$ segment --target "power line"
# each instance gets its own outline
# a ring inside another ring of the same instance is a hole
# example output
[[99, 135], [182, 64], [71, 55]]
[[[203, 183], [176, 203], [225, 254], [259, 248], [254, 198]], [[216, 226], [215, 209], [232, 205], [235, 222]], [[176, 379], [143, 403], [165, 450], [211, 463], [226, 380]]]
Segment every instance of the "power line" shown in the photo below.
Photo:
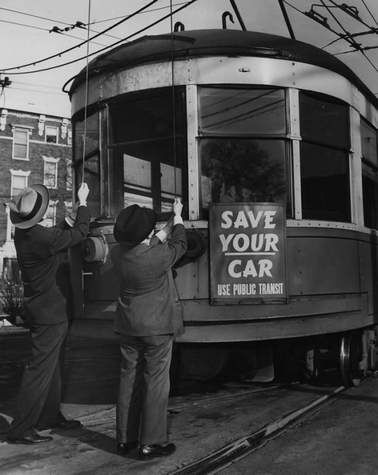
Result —
[[45, 95], [45, 94], [56, 95], [64, 95], [64, 93], [60, 91], [44, 91], [33, 88], [25, 88], [12, 86], [12, 91], [15, 90], [29, 92], [29, 91], [34, 92]]
[[62, 21], [56, 20], [41, 16], [28, 13], [21, 11], [16, 10], [3, 7], [0, 7], [0, 10], [8, 11], [13, 13], [17, 13], [23, 15], [40, 19], [48, 21], [55, 22], [63, 24], [67, 24], [67, 23]]
[[[324, 0], [320, 0], [324, 8], [325, 8], [335, 21], [342, 30], [344, 33], [344, 39], [350, 44], [355, 47], [357, 47], [358, 44], [352, 39], [350, 38], [350, 34], [344, 27], [338, 19], [333, 13], [330, 9], [325, 3]], [[331, 1], [333, 0], [329, 0]]]
[[[378, 49], [378, 45], [376, 46], [370, 46], [364, 47], [358, 50], [354, 49], [341, 52], [334, 53], [335, 56], [342, 55], [344, 54], [357, 52], [369, 50]], [[376, 70], [378, 71], [377, 68]]]
[[[374, 29], [368, 31], [353, 33], [349, 35], [351, 38], [355, 38], [355, 37], [367, 35], [376, 34], [378, 33], [378, 29]], [[343, 39], [345, 35], [342, 35], [338, 38], [333, 40], [325, 45], [321, 47], [321, 49], [325, 49], [325, 48], [330, 46], [335, 43]]]
[[[295, 10], [304, 15], [319, 23], [324, 27], [330, 31], [338, 36], [338, 39], [343, 39], [347, 41], [352, 47], [355, 47], [355, 51], [359, 51], [374, 69], [376, 71], [378, 71], [377, 68], [367, 55], [365, 54], [360, 45], [356, 42], [354, 40], [350, 33], [346, 30], [330, 11], [328, 7], [325, 4], [323, 0], [320, 0], [324, 6], [328, 11], [335, 19], [335, 20], [340, 26], [343, 30], [345, 34], [341, 34], [329, 26], [326, 17], [322, 20], [317, 19], [311, 15], [307, 14], [296, 7], [286, 0], [284, 0], [284, 4], [285, 3]], [[376, 32], [373, 28], [371, 32]], [[333, 43], [331, 42], [328, 46]], [[339, 7], [336, 3], [335, 5]], [[349, 51], [352, 52], [353, 50]]]
[[[43, 31], [51, 33], [50, 32], [50, 30], [46, 28], [38, 27], [36, 26], [23, 23], [15, 22], [7, 20], [0, 20], [1, 23], [3, 23], [15, 25]], [[82, 40], [82, 38], [69, 34], [65, 32], [61, 32], [58, 34], [62, 34], [64, 36], [70, 37], [75, 39]], [[95, 42], [93, 43], [96, 44], [100, 46], [104, 46], [104, 44], [103, 44]]]
[[[157, 2], [159, 0], [151, 0], [150, 3], [143, 7], [128, 15], [118, 22], [107, 28], [101, 32], [95, 35], [88, 40], [83, 41], [77, 45], [74, 46], [55, 54], [45, 58], [21, 65], [13, 67], [5, 68], [0, 69], [0, 72], [5, 72], [30, 66], [34, 66], [41, 63], [56, 57], [60, 57], [64, 54], [73, 50], [80, 47], [90, 41], [118, 26], [134, 16], [145, 9], [149, 6]], [[12, 73], [15, 74], [21, 74], [19, 73]]]
[[[320, 0], [322, 4], [327, 10], [337, 23], [344, 32], [346, 36], [345, 39], [350, 45], [360, 52], [374, 69], [374, 70], [378, 72], [377, 68], [361, 47], [361, 44], [357, 43], [353, 38], [350, 38], [350, 33], [348, 32], [337, 18], [332, 12], [329, 7], [325, 4], [324, 0]], [[332, 4], [334, 4], [337, 6], [333, 0], [330, 0]]]
[[[68, 23], [63, 21], [49, 18], [21, 11], [7, 8], [3, 7], [0, 7], [0, 10], [2, 10], [30, 17], [44, 20], [45, 21], [67, 25]], [[111, 35], [104, 35], [110, 37], [114, 39], [120, 39], [116, 37]], [[93, 32], [98, 33], [98, 32], [92, 29]], [[77, 25], [71, 25], [74, 27]], [[82, 39], [80, 38], [75, 38], [78, 39]], [[29, 25], [24, 25], [27, 26]], [[39, 27], [34, 27], [37, 28]], [[49, 31], [51, 30], [46, 30]]]
[[[153, 9], [147, 9], [139, 13], [143, 14], [157, 11], [170, 8], [170, 5], [167, 5], [167, 6], [155, 8]], [[91, 22], [91, 25], [106, 22], [116, 20], [123, 17], [124, 16], [119, 16], [115, 17]], [[174, 4], [171, 6], [176, 6], [185, 4], [187, 2], [179, 2]]]
[[[89, 57], [102, 52], [119, 44], [126, 41], [131, 38], [143, 32], [161, 22], [168, 18], [171, 14], [168, 14], [163, 17], [130, 35], [112, 44], [91, 53], [88, 56]], [[17, 75], [37, 73], [55, 69], [69, 65], [87, 58], [87, 54], [79, 58], [58, 65], [45, 68], [42, 68], [38, 70], [23, 72], [15, 72], [11, 75]], [[183, 6], [175, 10], [173, 13], [174, 14], [189, 6], [199, 0], [190, 0]], [[67, 81], [63, 87], [63, 89], [70, 81], [76, 77], [76, 75]], [[32, 65], [36, 63], [31, 63]]]
[[[340, 9], [353, 18], [357, 21], [361, 23], [365, 26], [371, 29], [370, 25], [365, 22], [359, 15], [358, 9], [355, 7], [350, 7], [343, 3], [343, 4], [339, 5], [333, 0], [329, 0], [333, 6], [335, 8], [336, 8]], [[329, 9], [329, 7], [325, 5], [323, 1], [321, 0], [322, 4], [326, 8], [336, 21], [337, 21], [336, 17], [333, 15]], [[342, 25], [340, 22], [340, 27], [344, 29]]]
[[376, 21], [375, 17], [367, 5], [365, 1], [366, 0], [361, 0], [366, 9], [372, 18], [376, 25], [378, 25], [377, 20]]
[[46, 31], [48, 32], [49, 30], [45, 28], [35, 26], [31, 25], [29, 25], [22, 23], [10, 21], [4, 20], [0, 20], [1, 23], [5, 23], [14, 25], [26, 27], [39, 30]]

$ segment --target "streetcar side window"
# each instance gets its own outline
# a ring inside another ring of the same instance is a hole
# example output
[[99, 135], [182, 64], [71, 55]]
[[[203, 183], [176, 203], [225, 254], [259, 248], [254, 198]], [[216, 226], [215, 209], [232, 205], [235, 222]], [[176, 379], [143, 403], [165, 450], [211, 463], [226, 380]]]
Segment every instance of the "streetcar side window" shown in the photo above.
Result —
[[344, 222], [350, 222], [351, 218], [350, 209], [349, 164], [350, 135], [349, 130], [349, 110], [347, 105], [323, 95], [304, 92], [300, 92], [299, 96], [300, 112], [301, 148], [300, 147], [301, 173], [302, 212], [303, 219], [311, 219]]
[[[73, 135], [74, 139], [73, 160], [73, 167], [75, 171], [75, 186], [77, 190], [83, 178], [88, 185], [90, 190], [88, 197], [88, 207], [92, 216], [97, 217], [101, 215], [100, 171], [99, 150], [99, 113], [94, 113], [86, 118], [86, 120], [78, 120], [73, 123]], [[83, 162], [84, 164], [84, 178], [83, 175]]]
[[378, 154], [377, 133], [376, 129], [361, 117], [361, 138], [362, 160], [362, 180], [363, 194], [364, 216], [364, 224], [368, 227], [378, 229]]
[[205, 219], [210, 203], [260, 201], [287, 203], [287, 215], [291, 214], [290, 197], [290, 182], [288, 169], [287, 122], [285, 91], [281, 89], [225, 87], [208, 86], [199, 88], [199, 151], [201, 175], [201, 212]]
[[111, 110], [112, 126], [112, 146], [122, 165], [122, 198], [121, 207], [136, 204], [154, 209], [161, 219], [165, 219], [172, 210], [172, 204], [175, 196], [180, 196], [186, 201], [186, 129], [185, 88], [176, 88], [173, 96], [172, 88], [164, 88], [157, 91], [130, 94], [124, 99], [113, 105]]
[[[100, 182], [100, 167], [99, 154], [96, 154], [84, 160], [84, 181], [87, 183], [90, 190], [87, 203], [91, 216], [95, 217], [99, 217], [101, 214], [100, 203], [101, 205]], [[82, 180], [83, 166], [83, 161], [76, 163], [76, 187], [78, 188], [80, 185]]]

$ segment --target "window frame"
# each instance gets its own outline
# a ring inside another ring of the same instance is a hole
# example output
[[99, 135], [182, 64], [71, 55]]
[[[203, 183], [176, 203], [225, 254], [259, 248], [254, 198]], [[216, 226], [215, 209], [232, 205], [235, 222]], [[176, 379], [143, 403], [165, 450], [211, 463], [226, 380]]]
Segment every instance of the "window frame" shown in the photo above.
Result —
[[24, 177], [25, 179], [25, 183], [24, 188], [27, 187], [28, 187], [29, 176], [30, 176], [31, 171], [27, 171], [21, 170], [10, 169], [11, 176], [11, 180], [10, 197], [13, 198], [16, 196], [13, 192], [14, 186], [14, 178], [15, 176], [20, 177]]
[[[49, 189], [58, 189], [58, 164], [60, 160], [60, 158], [58, 158], [43, 156], [44, 167], [43, 168], [43, 184]], [[46, 168], [47, 164], [51, 164], [55, 165], [54, 182], [54, 186], [49, 186], [46, 179]]]
[[[124, 193], [127, 187], [124, 182], [123, 153], [129, 154], [126, 149], [126, 145], [134, 142], [133, 140], [123, 141], [115, 138], [114, 127], [111, 127], [109, 135], [111, 138], [109, 144], [113, 159], [112, 180], [113, 195], [115, 198], [113, 205], [113, 214], [117, 215], [120, 210], [124, 207]], [[184, 86], [177, 86], [176, 91], [178, 97], [183, 94], [182, 102], [180, 104], [180, 109], [182, 105], [182, 117], [184, 128], [182, 136], [176, 128], [176, 148], [179, 140], [183, 140], [184, 144], [182, 148], [183, 155], [181, 161], [177, 160], [176, 166], [181, 169], [181, 190], [184, 202], [187, 201], [189, 187], [188, 186], [188, 138], [187, 115], [187, 88]], [[151, 168], [151, 188], [148, 194], [141, 192], [140, 196], [149, 196], [152, 200], [152, 205], [155, 210], [159, 208], [157, 212], [158, 220], [164, 221], [168, 218], [170, 213], [162, 209], [162, 203], [164, 200], [163, 192], [161, 188], [160, 168], [160, 164], [166, 162], [157, 161], [149, 161]], [[160, 98], [162, 94], [171, 94], [169, 85], [164, 87], [145, 91], [143, 90], [125, 94], [123, 98], [119, 96], [114, 101], [110, 101], [110, 119], [114, 121], [115, 115], [115, 109], [120, 108], [122, 103], [124, 108], [128, 103], [136, 104], [140, 101], [146, 101], [150, 98]], [[138, 143], [149, 142], [161, 140], [159, 136], [148, 138], [142, 138], [137, 140]], [[187, 219], [188, 212], [186, 206], [183, 211], [183, 218]], [[165, 139], [173, 140], [173, 134], [167, 136], [163, 135]], [[177, 109], [176, 111], [176, 121], [177, 119]], [[119, 176], [123, 177], [119, 181]]]
[[[12, 159], [17, 160], [28, 161], [30, 160], [29, 156], [30, 144], [31, 127], [19, 125], [14, 125], [16, 126], [12, 126], [12, 131], [13, 135], [12, 142]], [[25, 157], [19, 157], [15, 155], [15, 146], [18, 145], [26, 145], [26, 150]], [[25, 132], [26, 140], [26, 144], [17, 142], [15, 140], [15, 132], [16, 132], [19, 131]]]
[[[96, 218], [104, 217], [106, 198], [104, 190], [108, 186], [104, 183], [104, 179], [108, 179], [104, 171], [104, 165], [110, 154], [111, 153], [104, 148], [106, 140], [104, 134], [105, 121], [108, 121], [107, 113], [104, 113], [104, 107], [97, 106], [88, 108], [86, 117], [83, 111], [74, 116], [71, 123], [72, 157], [72, 171], [73, 173], [72, 188], [76, 193], [81, 182], [78, 179], [79, 174], [84, 172], [79, 170], [92, 158], [98, 156], [98, 161], [99, 183], [98, 182], [99, 196], [99, 204], [98, 202], [99, 213], [94, 216]], [[88, 152], [86, 146], [86, 152], [83, 158], [82, 149], [77, 147], [78, 124], [83, 123], [83, 131], [84, 129], [84, 120], [90, 120], [95, 115], [97, 115], [98, 128], [97, 147]], [[106, 122], [106, 127], [109, 128], [110, 124]], [[90, 196], [94, 196], [92, 191]]]
[[[73, 189], [73, 175], [74, 177], [73, 168], [73, 163], [71, 159], [70, 158], [66, 158], [65, 161], [65, 168], [66, 176], [65, 185], [65, 189], [68, 191], [72, 191]], [[68, 179], [70, 176], [70, 180]]]
[[[197, 219], [207, 219], [207, 209], [202, 207], [202, 193], [200, 180], [202, 169], [200, 153], [200, 141], [204, 139], [220, 139], [259, 140], [263, 141], [274, 140], [278, 140], [283, 142], [285, 152], [284, 163], [287, 189], [286, 193], [287, 197], [285, 202], [287, 219], [294, 219], [294, 203], [293, 158], [291, 130], [290, 105], [290, 101], [289, 88], [278, 86], [258, 84], [257, 85], [241, 84], [235, 84], [202, 84], [195, 86], [196, 96], [195, 102], [192, 100], [196, 105], [196, 119], [195, 123], [196, 131], [196, 153], [195, 157], [197, 164], [197, 176], [198, 184], [197, 188], [198, 198], [198, 210]], [[200, 127], [200, 88], [211, 88], [239, 90], [273, 90], [283, 91], [285, 122], [285, 130], [281, 133], [252, 133], [229, 134], [212, 132], [206, 133]], [[188, 167], [191, 168], [191, 164], [189, 163], [190, 151], [188, 153]], [[196, 213], [193, 209], [191, 213], [193, 217]], [[189, 125], [189, 114], [187, 120]]]
[[[59, 128], [58, 126], [50, 125], [45, 125], [45, 142], [51, 144], [59, 144]], [[54, 134], [49, 134], [47, 133], [48, 129], [53, 129], [55, 130], [55, 141], [48, 140], [48, 136], [53, 138]]]
[[[25, 178], [25, 182], [24, 187], [28, 187], [29, 183], [29, 177], [31, 173], [31, 171], [27, 171], [21, 170], [10, 169], [11, 179], [10, 198], [12, 199], [17, 195], [13, 193], [14, 185], [14, 177], [16, 176]], [[14, 233], [14, 229], [15, 229], [10, 219], [9, 207], [7, 205], [7, 219], [6, 240], [7, 242], [12, 240]]]
[[[352, 166], [351, 155], [351, 146], [352, 142], [351, 129], [351, 117], [349, 104], [335, 97], [320, 92], [301, 89], [298, 93], [298, 108], [297, 113], [299, 128], [300, 139], [299, 148], [299, 190], [296, 191], [300, 193], [300, 213], [296, 213], [296, 219], [301, 219], [307, 222], [322, 223], [320, 222], [335, 223], [339, 228], [339, 225], [353, 225], [355, 216], [353, 205], [355, 200], [353, 182], [355, 173]], [[349, 217], [349, 221], [334, 221], [327, 219], [323, 219], [307, 217], [303, 217], [303, 195], [304, 191], [301, 166], [302, 168], [302, 153], [305, 144], [312, 146], [319, 147], [344, 153], [346, 158], [347, 184], [349, 192], [348, 195], [349, 199], [347, 213]], [[346, 142], [344, 146], [337, 144], [331, 144], [326, 140], [322, 140], [317, 137], [313, 138], [303, 138], [301, 123], [301, 104], [300, 100], [301, 94], [319, 99], [330, 104], [334, 103], [345, 108], [346, 112], [345, 117], [347, 122], [346, 127], [347, 134], [346, 138]]]
[[[361, 176], [362, 184], [361, 182], [362, 191], [363, 212], [362, 214], [364, 226], [370, 229], [378, 229], [378, 205], [377, 200], [373, 199], [371, 208], [369, 204], [370, 209], [374, 208], [374, 204], [376, 204], [376, 211], [375, 215], [373, 219], [375, 221], [373, 226], [369, 223], [367, 225], [366, 218], [366, 211], [368, 207], [365, 206], [364, 199], [366, 189], [364, 187], [364, 178], [369, 180], [373, 183], [375, 190], [373, 191], [378, 191], [378, 129], [375, 128], [373, 124], [368, 121], [361, 115], [359, 116], [360, 122], [360, 136], [361, 158]], [[363, 123], [369, 127], [375, 134], [375, 142], [376, 146], [375, 153], [375, 163], [368, 157], [364, 156], [363, 143], [362, 125]], [[374, 180], [370, 175], [375, 175]]]

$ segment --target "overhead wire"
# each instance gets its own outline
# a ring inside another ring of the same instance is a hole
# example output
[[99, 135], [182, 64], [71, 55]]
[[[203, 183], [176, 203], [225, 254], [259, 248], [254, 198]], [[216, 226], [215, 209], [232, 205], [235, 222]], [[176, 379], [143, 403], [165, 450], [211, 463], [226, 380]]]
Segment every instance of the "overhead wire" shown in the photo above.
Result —
[[61, 91], [42, 91], [41, 89], [31, 88], [25, 88], [14, 86], [14, 84], [12, 84], [12, 91], [15, 90], [19, 91], [34, 92], [39, 93], [45, 95], [62, 95], [60, 96], [66, 95]]
[[3, 23], [9, 24], [26, 27], [33, 29], [35, 29], [43, 31], [50, 31], [46, 28], [39, 27], [32, 25], [30, 25], [22, 23], [6, 20], [0, 19], [0, 22]]
[[[105, 47], [95, 51], [89, 54], [89, 57], [95, 55], [113, 47], [145, 31], [168, 18], [171, 14], [168, 14], [146, 26], [142, 28], [130, 35], [120, 40]], [[11, 73], [13, 77], [15, 75], [20, 75], [37, 73], [60, 68], [77, 62], [86, 59], [86, 55], [79, 58], [63, 63], [53, 66], [36, 70], [21, 72], [23, 71], [15, 72]], [[175, 10], [173, 13], [174, 14], [180, 11], [194, 3], [199, 0], [190, 0], [181, 7]], [[66, 82], [62, 89], [72, 80], [77, 76], [75, 75]], [[4, 73], [6, 71], [0, 69], [0, 73]]]
[[[283, 2], [299, 13], [309, 18], [309, 16], [303, 11], [298, 8], [287, 0], [283, 0]], [[327, 25], [322, 24], [322, 26], [323, 26], [330, 31], [335, 34], [341, 39], [342, 35], [327, 24]], [[310, 17], [313, 21], [317, 21], [315, 20]], [[317, 23], [319, 23], [318, 21]]]
[[[353, 38], [355, 37], [367, 35], [376, 34], [378, 33], [378, 30], [374, 29], [372, 31], [368, 31], [353, 33], [349, 35], [349, 36]], [[344, 39], [344, 35], [342, 35], [338, 38], [333, 40], [325, 45], [320, 48], [322, 49], [328, 47], [337, 42]]]
[[[0, 22], [3, 23], [15, 25], [39, 30], [49, 32], [50, 34], [50, 30], [46, 28], [38, 27], [34, 25], [30, 25], [23, 23], [16, 22], [8, 20], [4, 20], [0, 19]], [[60, 34], [60, 35], [80, 40], [82, 40], [82, 38], [74, 35], [68, 34], [67, 32], [63, 31], [58, 33]], [[104, 44], [95, 42], [93, 43], [96, 44], [100, 46], [105, 46]]]
[[[322, 23], [322, 26], [338, 36], [338, 39], [345, 39], [351, 44], [351, 42], [347, 40], [346, 37], [351, 35], [344, 29], [342, 30], [346, 32], [346, 35], [342, 34], [331, 27], [328, 24], [326, 25]], [[367, 55], [362, 51], [358, 49], [354, 50], [349, 51], [351, 52], [360, 52], [364, 57], [377, 72], [377, 68]], [[285, 3], [298, 12], [306, 16], [309, 16], [307, 14], [296, 7], [296, 6], [292, 4], [287, 0], [283, 0], [284, 2]], [[327, 6], [322, 2], [325, 7]], [[317, 20], [312, 20], [315, 21]]]
[[[124, 17], [122, 16], [116, 16], [118, 17], [113, 17], [111, 18], [99, 20], [91, 22], [92, 26], [94, 24], [102, 23], [115, 20]], [[143, 14], [157, 11], [170, 8], [170, 5], [165, 5], [167, 6], [150, 9], [147, 9], [142, 12], [139, 13], [142, 14]], [[176, 2], [178, 3], [174, 3], [173, 6], [182, 5], [188, 2]]]
[[365, 1], [366, 0], [361, 0], [366, 9], [377, 26], [378, 24], [378, 23], [375, 17], [367, 5]]
[[[80, 47], [88, 42], [88, 39], [78, 44], [59, 52], [49, 56], [45, 58], [21, 65], [12, 67], [4, 68], [0, 68], [0, 72], [8, 72], [17, 69], [19, 69], [30, 66], [34, 66], [41, 63], [57, 57], [61, 57], [62, 55], [75, 49]], [[99, 33], [94, 35], [89, 41], [92, 41], [99, 36], [100, 36], [113, 29], [126, 21], [145, 9], [149, 6], [157, 2], [159, 0], [151, 0], [148, 4], [140, 8], [132, 13], [128, 15], [118, 22], [117, 22]]]
[[[356, 8], [357, 13], [352, 13], [351, 9], [352, 7], [348, 9], [346, 5], [344, 4], [340, 5], [338, 4], [333, 0], [329, 0], [334, 7], [335, 8], [337, 8], [341, 10], [368, 28], [372, 27], [367, 23], [359, 16], [358, 11]], [[336, 22], [337, 21], [335, 16], [333, 15], [329, 9], [329, 7], [325, 5], [323, 1], [321, 0], [321, 1], [324, 6], [334, 18]], [[340, 22], [339, 26], [343, 29], [343, 27]]]
[[[374, 70], [378, 72], [378, 69], [368, 56], [365, 54], [364, 50], [361, 49], [361, 45], [359, 43], [355, 42], [353, 38], [350, 38], [350, 34], [344, 27], [338, 19], [333, 13], [330, 9], [325, 3], [324, 0], [320, 0], [322, 4], [327, 10], [332, 17], [344, 32], [346, 36], [344, 39], [353, 47], [365, 57], [365, 58], [374, 69]], [[331, 3], [337, 5], [333, 0], [330, 0]]]
[[[0, 10], [6, 11], [10, 12], [15, 13], [29, 17], [40, 19], [51, 22], [56, 23], [57, 23], [68, 26], [66, 25], [70, 24], [61, 20], [53, 19], [46, 17], [29, 13], [26, 12], [13, 9], [6, 8], [4, 7], [0, 7]], [[110, 37], [114, 39], [120, 39], [116, 37], [111, 35], [104, 35]], [[93, 32], [96, 33], [96, 31], [92, 29]], [[73, 26], [75, 25], [70, 25]], [[46, 30], [49, 31], [51, 30]]]
[[[360, 51], [360, 50], [348, 50], [346, 51], [334, 53], [335, 56], [351, 53], [354, 53]], [[378, 45], [376, 46], [369, 46], [361, 48], [361, 52], [362, 51], [377, 49], [378, 49]], [[376, 68], [377, 72], [378, 72], [378, 71]]]

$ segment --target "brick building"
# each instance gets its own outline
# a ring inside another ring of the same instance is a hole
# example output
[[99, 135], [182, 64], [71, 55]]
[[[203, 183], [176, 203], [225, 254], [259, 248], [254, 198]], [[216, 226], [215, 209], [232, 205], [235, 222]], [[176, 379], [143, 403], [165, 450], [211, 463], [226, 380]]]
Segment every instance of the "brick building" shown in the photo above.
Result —
[[[42, 182], [50, 191], [50, 203], [43, 224], [47, 226], [51, 226], [64, 217], [66, 210], [72, 207], [71, 139], [71, 124], [68, 118], [8, 108], [1, 108], [0, 113], [0, 203], [4, 203], [26, 186]], [[0, 275], [2, 275], [10, 262], [16, 257], [14, 246], [12, 239], [13, 231], [9, 218], [8, 208], [0, 205]]]

